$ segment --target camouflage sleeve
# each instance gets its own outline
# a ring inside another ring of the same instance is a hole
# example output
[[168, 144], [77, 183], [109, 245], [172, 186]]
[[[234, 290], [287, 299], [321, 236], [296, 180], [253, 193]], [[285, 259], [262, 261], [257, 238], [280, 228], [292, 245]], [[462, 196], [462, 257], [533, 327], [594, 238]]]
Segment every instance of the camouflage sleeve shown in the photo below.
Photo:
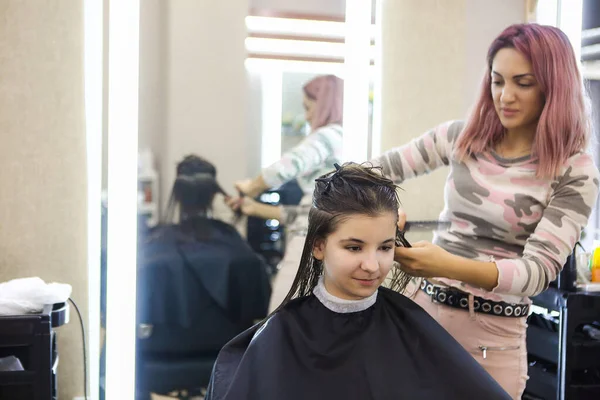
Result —
[[449, 160], [451, 156], [454, 144], [463, 127], [462, 121], [451, 121], [440, 125], [435, 128], [416, 138], [407, 144], [387, 151], [383, 154], [371, 161], [375, 165], [380, 165], [383, 169], [384, 174], [389, 177], [397, 183], [400, 183], [407, 179], [412, 178], [429, 173], [440, 167], [449, 165]]
[[599, 173], [593, 162], [592, 158], [587, 154], [578, 154], [570, 159], [569, 165], [564, 173], [552, 186], [553, 190], [548, 204], [539, 223], [525, 245], [522, 258], [516, 259], [506, 259], [495, 262], [499, 272], [498, 285], [493, 291], [500, 294], [506, 294], [528, 296], [534, 296], [544, 291], [557, 276], [580, 237], [582, 230], [586, 225], [597, 198], [599, 183]]
[[341, 132], [332, 127], [323, 127], [310, 134], [299, 144], [283, 155], [280, 160], [262, 170], [262, 176], [266, 184], [272, 187], [276, 187], [322, 166], [326, 159], [342, 146], [342, 137]]

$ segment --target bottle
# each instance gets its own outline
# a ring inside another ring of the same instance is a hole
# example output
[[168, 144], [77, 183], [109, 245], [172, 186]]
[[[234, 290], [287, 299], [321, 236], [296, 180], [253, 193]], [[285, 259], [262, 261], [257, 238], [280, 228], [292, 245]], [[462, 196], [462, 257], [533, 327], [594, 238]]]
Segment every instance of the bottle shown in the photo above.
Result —
[[600, 247], [598, 247], [594, 249], [591, 259], [590, 260], [591, 281], [595, 283], [600, 283]]

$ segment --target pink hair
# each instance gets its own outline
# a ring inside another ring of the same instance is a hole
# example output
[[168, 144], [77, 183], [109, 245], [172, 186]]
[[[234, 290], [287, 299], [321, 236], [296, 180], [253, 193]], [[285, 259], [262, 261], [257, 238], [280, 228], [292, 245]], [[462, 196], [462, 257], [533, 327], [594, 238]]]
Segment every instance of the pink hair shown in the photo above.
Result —
[[314, 113], [311, 121], [309, 122], [313, 131], [321, 127], [334, 123], [342, 124], [343, 102], [343, 80], [333, 75], [318, 76], [306, 84], [303, 89], [307, 97], [316, 101]]
[[488, 50], [486, 74], [482, 81], [479, 98], [473, 109], [464, 129], [457, 141], [456, 154], [459, 159], [464, 159], [474, 154], [488, 151], [503, 137], [504, 129], [494, 107], [491, 91], [491, 72], [493, 60], [498, 51], [504, 48], [513, 48], [525, 56], [530, 62], [544, 97], [544, 106], [538, 121], [531, 154], [538, 159], [536, 175], [540, 177], [552, 178], [558, 175], [562, 166], [569, 157], [585, 149], [588, 141], [591, 126], [583, 84], [572, 47], [567, 36], [560, 30], [554, 27], [535, 24], [516, 24], [505, 29], [493, 42]]

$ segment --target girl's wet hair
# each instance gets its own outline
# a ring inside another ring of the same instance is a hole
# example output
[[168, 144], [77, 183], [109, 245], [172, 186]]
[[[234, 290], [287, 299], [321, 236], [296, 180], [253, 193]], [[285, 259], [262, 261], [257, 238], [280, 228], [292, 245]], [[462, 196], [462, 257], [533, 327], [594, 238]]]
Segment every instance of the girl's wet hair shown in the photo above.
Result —
[[161, 225], [169, 225], [178, 221], [181, 229], [194, 235], [199, 239], [205, 239], [210, 235], [209, 227], [203, 217], [210, 217], [214, 197], [217, 193], [226, 194], [216, 179], [216, 168], [208, 161], [196, 155], [188, 155], [177, 165], [176, 176], [167, 208]]
[[[366, 164], [347, 163], [341, 166], [336, 165], [336, 170], [324, 175], [316, 180], [316, 185], [313, 196], [313, 202], [308, 217], [309, 221], [307, 234], [299, 268], [290, 290], [279, 307], [274, 312], [282, 308], [293, 298], [306, 296], [311, 294], [323, 272], [323, 263], [313, 257], [313, 249], [318, 240], [322, 240], [335, 231], [340, 223], [355, 215], [379, 216], [388, 213], [398, 216], [399, 201], [397, 195], [397, 186], [382, 174], [381, 168]], [[411, 278], [399, 268], [399, 265], [395, 263], [392, 269], [392, 276], [388, 286], [392, 289], [400, 292], [404, 290]]]

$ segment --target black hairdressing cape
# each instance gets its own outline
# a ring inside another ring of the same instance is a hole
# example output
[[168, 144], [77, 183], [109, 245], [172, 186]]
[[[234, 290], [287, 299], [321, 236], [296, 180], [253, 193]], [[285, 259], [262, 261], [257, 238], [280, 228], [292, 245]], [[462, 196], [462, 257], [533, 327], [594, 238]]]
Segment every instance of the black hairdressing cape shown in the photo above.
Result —
[[335, 400], [348, 399], [367, 400], [428, 399], [485, 400], [510, 399], [510, 397], [458, 342], [419, 306], [407, 297], [386, 288], [379, 288], [376, 304], [363, 311], [345, 314], [335, 313], [327, 308], [313, 295], [291, 301], [280, 311], [271, 317], [260, 330], [255, 326], [237, 336], [222, 349], [215, 364], [206, 400]]
[[170, 324], [188, 328], [198, 324], [206, 326], [216, 325], [213, 320], [218, 313], [226, 316], [234, 326], [235, 334], [227, 338], [219, 348], [236, 334], [252, 326], [255, 320], [263, 318], [267, 315], [271, 289], [265, 263], [256, 255], [245, 241], [233, 227], [218, 220], [204, 219], [205, 228], [210, 234], [206, 239], [198, 240], [181, 232], [177, 225], [166, 225], [155, 228], [147, 242], [141, 245], [138, 258], [138, 318], [140, 323], [151, 324]]

